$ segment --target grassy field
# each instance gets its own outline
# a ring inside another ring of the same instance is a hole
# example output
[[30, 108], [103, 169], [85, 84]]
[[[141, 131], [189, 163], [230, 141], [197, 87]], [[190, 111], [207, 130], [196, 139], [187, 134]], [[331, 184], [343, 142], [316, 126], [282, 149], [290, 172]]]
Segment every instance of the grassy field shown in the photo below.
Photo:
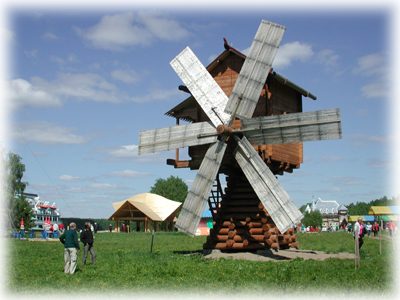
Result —
[[[155, 238], [153, 253], [150, 253], [151, 234], [141, 233], [128, 234], [118, 233], [97, 233], [95, 241], [95, 248], [97, 252], [97, 265], [81, 265], [82, 249], [79, 253], [78, 272], [71, 276], [63, 273], [63, 245], [58, 242], [34, 242], [11, 239], [7, 242], [9, 264], [7, 288], [13, 293], [26, 292], [39, 295], [43, 289], [49, 292], [66, 289], [78, 292], [92, 291], [99, 293], [114, 291], [167, 291], [188, 292], [199, 290], [203, 292], [224, 291], [234, 291], [258, 293], [287, 291], [292, 292], [339, 290], [343, 293], [365, 292], [382, 293], [390, 293], [393, 286], [391, 270], [393, 245], [391, 241], [385, 239], [382, 244], [383, 253], [379, 256], [379, 241], [367, 237], [361, 252], [361, 268], [355, 272], [353, 260], [330, 259], [325, 261], [316, 261], [297, 259], [291, 261], [261, 262], [225, 259], [215, 260], [206, 260], [200, 252], [205, 237], [189, 237], [179, 233], [169, 233], [157, 232]], [[354, 246], [352, 236], [346, 232], [298, 234], [301, 249], [320, 250], [333, 253], [342, 252], [352, 252]]]

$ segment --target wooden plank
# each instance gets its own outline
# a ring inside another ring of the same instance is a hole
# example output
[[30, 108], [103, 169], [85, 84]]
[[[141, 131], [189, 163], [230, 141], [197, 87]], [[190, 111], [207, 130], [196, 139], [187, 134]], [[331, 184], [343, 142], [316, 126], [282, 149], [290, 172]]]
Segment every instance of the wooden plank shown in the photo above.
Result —
[[225, 111], [227, 113], [235, 115], [242, 119], [243, 118], [251, 118], [258, 101], [269, 72], [285, 30], [283, 26], [262, 20], [251, 46], [248, 54], [242, 67], [232, 93], [226, 106]]
[[223, 111], [229, 99], [219, 86], [189, 47], [187, 47], [173, 59], [170, 64], [194, 97], [214, 125], [217, 126], [221, 124], [225, 124], [231, 116]]
[[187, 233], [193, 235], [195, 234], [203, 212], [207, 204], [208, 198], [226, 149], [226, 145], [222, 140], [210, 146], [203, 160], [189, 192], [185, 200], [176, 223], [175, 225], [179, 230]]

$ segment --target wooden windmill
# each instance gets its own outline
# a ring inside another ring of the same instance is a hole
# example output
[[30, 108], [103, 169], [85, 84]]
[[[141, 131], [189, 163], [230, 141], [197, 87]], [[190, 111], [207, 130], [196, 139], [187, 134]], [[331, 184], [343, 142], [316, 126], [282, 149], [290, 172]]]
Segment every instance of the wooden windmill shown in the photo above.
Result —
[[[279, 173], [281, 169], [290, 167], [281, 164], [278, 168], [270, 160], [271, 156], [265, 156], [267, 145], [284, 145], [297, 149], [303, 141], [341, 138], [340, 116], [338, 109], [301, 113], [303, 112], [274, 115], [267, 109], [264, 115], [255, 112], [261, 98], [270, 98], [267, 84], [271, 77], [280, 78], [271, 68], [285, 29], [283, 26], [262, 20], [247, 56], [240, 68], [240, 72], [234, 82], [229, 98], [210, 74], [188, 47], [175, 57], [170, 64], [181, 79], [192, 96], [196, 101], [200, 111], [205, 117], [205, 121], [140, 132], [139, 154], [150, 153], [184, 147], [189, 147], [189, 153], [193, 156], [201, 154], [195, 161], [202, 162], [184, 165], [199, 170], [181, 209], [176, 225], [177, 229], [194, 236], [202, 214], [208, 202], [214, 219], [214, 226], [204, 248], [232, 249], [282, 248], [298, 246], [293, 232], [293, 226], [299, 223], [303, 217], [273, 174]], [[220, 187], [218, 173], [228, 174], [225, 194]], [[218, 194], [216, 198], [214, 192]]]

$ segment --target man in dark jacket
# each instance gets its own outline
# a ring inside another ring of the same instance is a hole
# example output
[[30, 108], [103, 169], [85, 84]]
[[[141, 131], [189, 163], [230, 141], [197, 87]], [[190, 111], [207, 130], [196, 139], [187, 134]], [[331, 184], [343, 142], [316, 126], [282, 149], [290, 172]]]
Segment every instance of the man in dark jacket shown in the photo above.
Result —
[[87, 222], [86, 221], [84, 230], [81, 232], [80, 239], [82, 243], [83, 241], [84, 247], [83, 260], [83, 264], [86, 264], [86, 260], [88, 252], [90, 252], [91, 258], [91, 262], [93, 265], [95, 264], [96, 256], [93, 245], [94, 242], [93, 233], [91, 230], [91, 227], [89, 222]]
[[69, 226], [69, 230], [64, 231], [64, 233], [60, 236], [60, 240], [64, 245], [64, 272], [68, 274], [74, 274], [77, 264], [77, 252], [80, 248], [78, 239], [78, 235], [76, 231], [76, 224], [72, 222]]

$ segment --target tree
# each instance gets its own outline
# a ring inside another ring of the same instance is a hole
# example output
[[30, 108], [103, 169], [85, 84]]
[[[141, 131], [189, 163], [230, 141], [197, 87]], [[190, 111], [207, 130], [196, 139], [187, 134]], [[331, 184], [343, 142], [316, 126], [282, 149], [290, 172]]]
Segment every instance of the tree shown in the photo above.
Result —
[[7, 189], [8, 209], [9, 219], [9, 223], [13, 229], [19, 228], [21, 218], [24, 218], [25, 229], [29, 229], [32, 225], [31, 220], [32, 214], [32, 210], [29, 204], [23, 195], [25, 189], [28, 183], [21, 180], [25, 171], [25, 166], [22, 162], [22, 158], [18, 155], [13, 153], [9, 153], [7, 158], [6, 165]]
[[306, 212], [304, 213], [304, 217], [302, 221], [302, 223], [306, 226], [321, 227], [322, 225], [322, 216], [320, 212], [318, 211], [311, 211], [310, 213]]
[[187, 195], [188, 191], [188, 187], [182, 179], [178, 177], [171, 176], [166, 179], [160, 179], [162, 178], [157, 179], [155, 183], [151, 188], [150, 192], [156, 194], [160, 195], [164, 197], [175, 201], [182, 202], [184, 201]]
[[[151, 188], [150, 192], [156, 194], [160, 195], [164, 197], [175, 201], [182, 202], [184, 201], [187, 195], [188, 191], [188, 187], [184, 181], [178, 177], [171, 176], [166, 179], [160, 179], [162, 178], [157, 179], [155, 183]], [[166, 221], [161, 223], [161, 230], [169, 230], [173, 229], [173, 225], [171, 221]]]

